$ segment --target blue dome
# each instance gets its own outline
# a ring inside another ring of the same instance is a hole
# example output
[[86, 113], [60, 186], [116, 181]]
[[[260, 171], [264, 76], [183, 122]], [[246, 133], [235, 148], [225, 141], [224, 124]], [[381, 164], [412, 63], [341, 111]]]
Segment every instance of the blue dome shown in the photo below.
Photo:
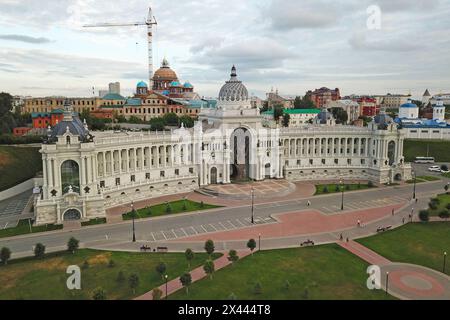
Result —
[[170, 86], [173, 87], [181, 87], [181, 86], [180, 82], [176, 81], [174, 81], [170, 83]]
[[170, 94], [170, 91], [166, 90], [165, 89], [162, 93], [162, 94], [167, 96], [168, 95]]
[[406, 103], [400, 106], [400, 108], [418, 108], [418, 106], [416, 104], [409, 102], [407, 103]]
[[187, 83], [184, 83], [183, 87], [184, 85], [184, 88], [193, 88], [192, 84], [189, 83], [189, 82], [185, 82]]
[[142, 81], [137, 84], [137, 88], [148, 88], [147, 84], [143, 81]]

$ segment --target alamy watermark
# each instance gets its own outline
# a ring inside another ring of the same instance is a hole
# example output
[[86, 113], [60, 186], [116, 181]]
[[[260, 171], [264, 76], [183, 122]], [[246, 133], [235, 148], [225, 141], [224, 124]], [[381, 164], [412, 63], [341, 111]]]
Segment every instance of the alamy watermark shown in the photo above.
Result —
[[367, 8], [366, 12], [368, 16], [366, 23], [368, 30], [380, 30], [382, 26], [382, 13], [381, 8], [377, 5], [372, 5]]
[[69, 290], [81, 290], [81, 272], [80, 267], [79, 267], [75, 265], [72, 265], [67, 267], [66, 273], [70, 275], [66, 281], [66, 285]]
[[381, 270], [379, 266], [375, 265], [372, 265], [367, 268], [367, 274], [369, 274], [369, 276], [366, 283], [367, 283], [367, 288], [370, 290], [380, 290], [381, 288]]

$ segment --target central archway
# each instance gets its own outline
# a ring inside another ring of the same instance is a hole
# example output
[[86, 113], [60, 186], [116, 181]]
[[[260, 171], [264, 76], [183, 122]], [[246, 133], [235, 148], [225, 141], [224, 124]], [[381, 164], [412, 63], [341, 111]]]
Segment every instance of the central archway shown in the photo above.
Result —
[[217, 169], [218, 168], [214, 167], [212, 168], [211, 169], [211, 175], [210, 173], [211, 180], [211, 184], [216, 184], [218, 183], [217, 174]]
[[81, 219], [81, 214], [79, 210], [75, 209], [70, 209], [66, 211], [63, 216], [63, 221], [76, 221]]
[[250, 161], [251, 139], [251, 135], [249, 130], [245, 128], [237, 128], [231, 136], [231, 140], [230, 144], [233, 151], [232, 156], [231, 162], [233, 170], [232, 169], [231, 179], [236, 181], [243, 180], [248, 180], [250, 177]]

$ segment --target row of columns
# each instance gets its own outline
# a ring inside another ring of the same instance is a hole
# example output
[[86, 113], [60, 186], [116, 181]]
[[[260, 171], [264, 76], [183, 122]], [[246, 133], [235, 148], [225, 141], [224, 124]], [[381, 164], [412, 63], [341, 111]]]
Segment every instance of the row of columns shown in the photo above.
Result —
[[[284, 143], [285, 147], [287, 147], [285, 155], [290, 156], [312, 155], [317, 156], [331, 156], [335, 155], [342, 156], [369, 156], [371, 139], [361, 138], [356, 139], [352, 138], [350, 144], [348, 142], [349, 138], [304, 138], [300, 139], [286, 139]], [[348, 154], [347, 149], [350, 149]], [[355, 147], [357, 148], [355, 154]], [[330, 154], [328, 151], [330, 148]]]

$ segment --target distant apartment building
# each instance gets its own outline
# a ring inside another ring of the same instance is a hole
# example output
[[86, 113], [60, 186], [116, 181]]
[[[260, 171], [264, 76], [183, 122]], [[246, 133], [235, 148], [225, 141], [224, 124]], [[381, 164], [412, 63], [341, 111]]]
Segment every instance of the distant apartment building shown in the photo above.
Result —
[[[309, 123], [310, 121], [314, 120], [321, 111], [320, 109], [284, 109], [284, 114], [288, 114], [290, 117], [289, 123], [289, 127], [298, 127]], [[268, 127], [275, 127], [276, 123], [274, 117], [274, 110], [270, 110], [262, 113], [263, 119], [263, 124]]]
[[32, 119], [32, 125], [34, 129], [46, 129], [50, 126], [52, 127], [54, 126], [63, 120], [63, 110], [61, 109], [55, 109], [57, 110], [53, 110], [50, 112], [35, 112], [31, 113]]
[[109, 93], [112, 94], [116, 94], [120, 95], [121, 93], [121, 91], [120, 82], [115, 82], [113, 83], [109, 83]]
[[393, 94], [388, 93], [387, 95], [383, 96], [382, 97], [381, 108], [385, 109], [383, 110], [390, 109], [399, 109], [401, 105], [405, 104], [411, 97], [411, 95]]
[[432, 96], [432, 97], [429, 101], [432, 105], [437, 104], [438, 101], [440, 101], [445, 105], [450, 105], [450, 93], [443, 93]]
[[322, 88], [307, 92], [306, 95], [314, 104], [317, 108], [323, 108], [327, 105], [326, 104], [332, 101], [336, 101], [341, 99], [340, 91], [339, 88], [333, 89], [335, 90], [324, 87], [322, 87]]
[[350, 100], [359, 104], [360, 110], [360, 116], [371, 117], [373, 117], [379, 114], [381, 109], [381, 105], [382, 99], [375, 97], [377, 96], [357, 95], [351, 95], [343, 98], [343, 99], [348, 100]]

